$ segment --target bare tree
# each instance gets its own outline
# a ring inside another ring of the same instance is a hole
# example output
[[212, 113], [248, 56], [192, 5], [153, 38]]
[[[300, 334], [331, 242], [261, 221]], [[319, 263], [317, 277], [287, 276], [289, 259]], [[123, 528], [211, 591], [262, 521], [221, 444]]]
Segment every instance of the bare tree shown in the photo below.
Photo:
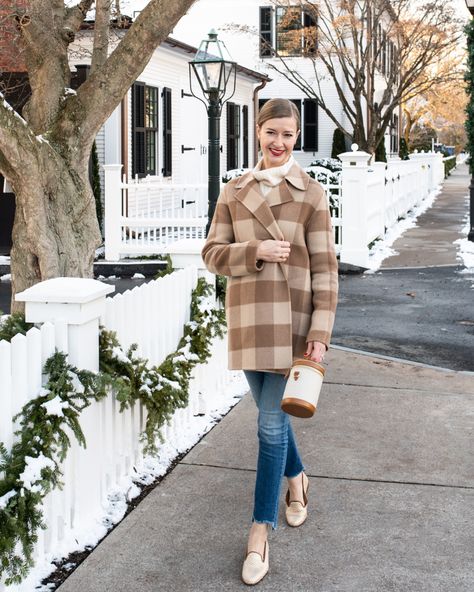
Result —
[[[41, 280], [59, 276], [91, 277], [95, 250], [102, 243], [88, 174], [88, 164], [92, 146], [97, 133], [149, 61], [155, 49], [167, 36], [174, 26], [195, 0], [151, 0], [108, 56], [108, 34], [112, 0], [82, 0], [71, 6], [61, 0], [30, 0], [25, 9], [13, 11], [9, 18], [14, 19], [19, 30], [20, 48], [25, 61], [32, 94], [19, 116], [11, 107], [0, 92], [0, 171], [10, 182], [16, 197], [16, 209], [11, 256], [12, 288], [12, 311], [22, 308], [14, 301], [14, 294]], [[68, 61], [68, 49], [94, 3], [96, 10], [96, 18], [91, 74], [76, 92], [70, 90], [70, 71]]]
[[[459, 72], [431, 67], [449, 57], [457, 47], [462, 34], [462, 24], [457, 18], [453, 7], [444, 0], [307, 0], [273, 0], [280, 16], [278, 25], [280, 29], [279, 42], [276, 47], [269, 44], [268, 37], [262, 40], [263, 47], [275, 57], [267, 61], [269, 67], [280, 73], [310, 98], [314, 98], [327, 115], [344, 134], [352, 137], [363, 150], [374, 153], [392, 119], [393, 113], [400, 105], [428, 89], [434, 84], [459, 77]], [[347, 125], [342, 123], [324, 90], [328, 78], [334, 86], [346, 117]], [[311, 81], [298, 68], [298, 63], [290, 55], [302, 55], [312, 63]], [[295, 11], [310, 17], [302, 20]]]

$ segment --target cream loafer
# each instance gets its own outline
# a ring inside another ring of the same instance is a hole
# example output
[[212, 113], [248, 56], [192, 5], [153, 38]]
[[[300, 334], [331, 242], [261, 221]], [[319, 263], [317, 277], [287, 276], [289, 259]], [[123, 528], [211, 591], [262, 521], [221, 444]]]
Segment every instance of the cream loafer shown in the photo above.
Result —
[[263, 558], [260, 553], [254, 551], [248, 552], [244, 561], [242, 571], [242, 579], [245, 584], [250, 585], [254, 585], [261, 581], [267, 573], [269, 569], [269, 556], [268, 541], [266, 541], [264, 547]]
[[304, 486], [304, 473], [302, 473], [303, 499], [303, 503], [300, 501], [290, 501], [290, 492], [288, 489], [286, 496], [286, 519], [289, 526], [297, 527], [304, 523], [307, 517], [307, 507], [308, 501], [307, 496], [307, 492], [309, 488], [309, 479], [307, 478], [306, 489]]

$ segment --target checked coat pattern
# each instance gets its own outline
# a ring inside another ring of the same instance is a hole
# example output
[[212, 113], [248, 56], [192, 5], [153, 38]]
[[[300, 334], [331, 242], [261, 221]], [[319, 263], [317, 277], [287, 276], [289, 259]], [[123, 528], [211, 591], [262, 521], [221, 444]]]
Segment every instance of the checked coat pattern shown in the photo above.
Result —
[[[226, 296], [226, 313], [228, 329], [229, 369], [288, 371], [295, 359], [303, 357], [307, 341], [320, 341], [328, 347], [334, 322], [338, 290], [338, 273], [330, 215], [324, 189], [295, 163], [280, 184], [263, 197], [258, 182], [250, 172], [226, 184], [219, 197], [211, 226], [201, 254], [206, 266], [212, 273], [228, 276]], [[260, 242], [269, 239], [290, 241], [290, 257], [283, 263], [257, 261], [256, 253]]]

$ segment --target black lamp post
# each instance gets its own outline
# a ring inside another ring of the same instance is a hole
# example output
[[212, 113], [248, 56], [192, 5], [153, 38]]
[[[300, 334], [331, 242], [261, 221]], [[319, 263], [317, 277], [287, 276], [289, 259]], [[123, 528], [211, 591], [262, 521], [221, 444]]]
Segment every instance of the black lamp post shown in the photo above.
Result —
[[[470, 191], [470, 229], [468, 235], [468, 240], [474, 242], [474, 160], [474, 153], [470, 155], [471, 162], [470, 167], [473, 172], [471, 176], [471, 181], [469, 189]], [[474, 0], [466, 0], [466, 4], [472, 16], [474, 16]], [[470, 102], [474, 101], [474, 97], [470, 96]], [[470, 43], [469, 39], [467, 43]], [[473, 48], [467, 48], [472, 50]], [[471, 76], [474, 74], [471, 72]]]
[[[193, 95], [204, 103], [207, 109], [208, 117], [208, 172], [209, 176], [208, 187], [208, 220], [206, 231], [207, 236], [214, 213], [220, 190], [220, 120], [223, 104], [234, 95], [236, 83], [236, 64], [231, 58], [224, 43], [217, 39], [217, 34], [215, 30], [211, 30], [208, 35], [208, 39], [203, 40], [194, 58], [189, 64], [190, 88]], [[204, 98], [194, 93], [193, 86], [193, 72], [198, 81]]]

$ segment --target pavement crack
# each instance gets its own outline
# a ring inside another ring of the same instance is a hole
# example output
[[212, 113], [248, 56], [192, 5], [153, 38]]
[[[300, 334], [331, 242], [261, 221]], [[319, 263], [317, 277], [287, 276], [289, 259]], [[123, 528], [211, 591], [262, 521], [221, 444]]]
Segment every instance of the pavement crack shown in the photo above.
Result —
[[[449, 489], [474, 490], [474, 486], [464, 485], [447, 484], [432, 482], [409, 481], [403, 480], [377, 479], [373, 478], [351, 477], [345, 477], [307, 473], [307, 476], [313, 478], [340, 481], [376, 483], [384, 484], [407, 485], [430, 487], [436, 487]], [[182, 461], [178, 464], [182, 465], [213, 468], [245, 472], [256, 473], [255, 469], [244, 468], [240, 467], [232, 467], [206, 463], [188, 462]]]

